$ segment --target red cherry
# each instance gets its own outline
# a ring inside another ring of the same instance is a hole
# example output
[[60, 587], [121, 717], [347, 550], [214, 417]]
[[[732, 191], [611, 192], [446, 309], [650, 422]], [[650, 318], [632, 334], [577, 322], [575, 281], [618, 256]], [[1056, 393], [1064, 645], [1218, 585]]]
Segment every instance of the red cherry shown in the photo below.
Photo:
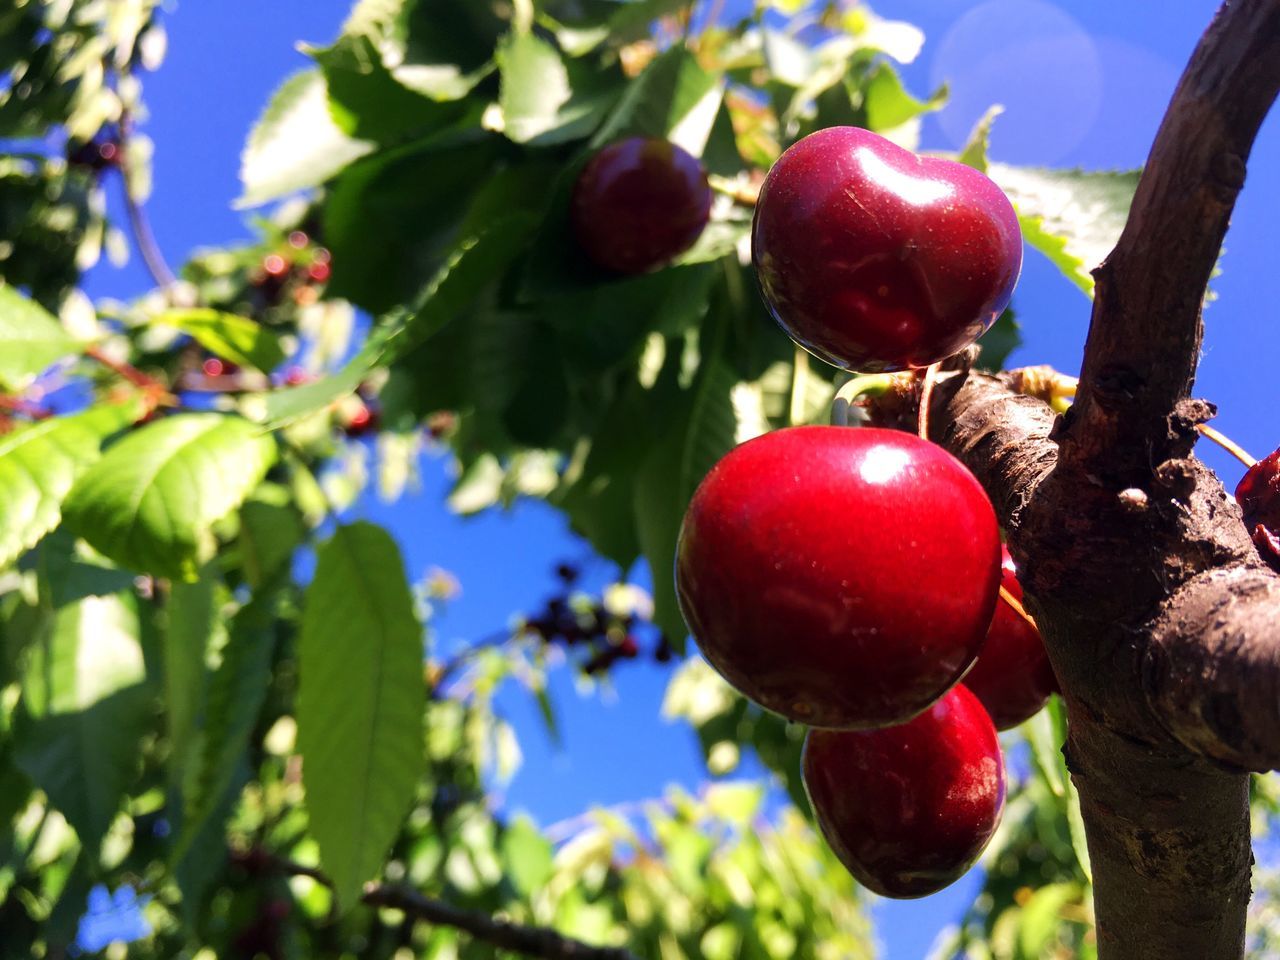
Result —
[[343, 430], [346, 436], [353, 439], [365, 436], [377, 430], [380, 422], [380, 417], [378, 411], [363, 403], [347, 417]]
[[310, 280], [317, 283], [322, 283], [327, 281], [331, 274], [331, 268], [328, 262], [316, 261], [311, 264], [308, 268], [307, 273]]
[[835, 366], [862, 371], [886, 371], [924, 367], [972, 344], [996, 319], [1008, 303], [1021, 269], [1022, 243], [1015, 211], [1001, 190], [979, 171], [949, 160], [920, 157], [868, 131], [851, 127], [834, 127], [815, 132], [790, 147], [772, 167], [761, 189], [753, 227], [753, 257], [763, 297], [777, 321], [798, 344]]
[[224, 372], [224, 364], [220, 359], [211, 357], [204, 360], [202, 364], [202, 372], [209, 377], [216, 377], [221, 376]]
[[1244, 520], [1261, 555], [1274, 568], [1280, 571], [1280, 448], [1248, 468], [1236, 489], [1235, 496], [1243, 512]]
[[299, 386], [310, 382], [313, 378], [306, 370], [301, 367], [296, 365], [292, 365], [287, 369], [284, 382], [288, 386]]
[[997, 828], [1005, 799], [1005, 776], [996, 731], [978, 699], [962, 686], [957, 686], [928, 710], [906, 724], [873, 731], [811, 730], [806, 737], [802, 762], [804, 784], [821, 831], [838, 858], [861, 884], [884, 897], [915, 898], [930, 895], [958, 879], [972, 866]]
[[990, 624], [1000, 579], [998, 529], [991, 504], [973, 475], [945, 450], [908, 433], [883, 429], [810, 426], [774, 431], [735, 448], [712, 469], [694, 494], [683, 523], [677, 550], [676, 583], [681, 609], [706, 659], [736, 688], [767, 709], [815, 727], [868, 728], [903, 722], [928, 707], [960, 678], [976, 656]]
[[587, 256], [603, 269], [624, 274], [638, 274], [657, 268], [692, 246], [708, 223], [713, 195], [700, 162], [683, 149], [663, 139], [631, 138], [606, 146], [589, 161], [577, 179], [572, 202], [572, 223], [578, 242]]
[[272, 253], [266, 256], [262, 262], [262, 270], [270, 277], [277, 278], [281, 278], [288, 272], [289, 264], [281, 255]]
[[[1003, 600], [997, 603], [993, 619], [977, 661], [964, 679], [964, 684], [981, 701], [999, 730], [1009, 729], [1027, 720], [1041, 709], [1058, 686], [1038, 630]], [[1007, 548], [1002, 548], [1002, 586], [1021, 602], [1023, 591], [1016, 577], [1016, 568]]]

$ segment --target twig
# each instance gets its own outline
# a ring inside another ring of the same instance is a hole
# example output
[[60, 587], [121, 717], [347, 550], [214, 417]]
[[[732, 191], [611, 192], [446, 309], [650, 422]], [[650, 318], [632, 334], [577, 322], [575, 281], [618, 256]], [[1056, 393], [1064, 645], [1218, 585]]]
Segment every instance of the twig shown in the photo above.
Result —
[[1069, 428], [1063, 435], [1063, 454], [1093, 475], [1126, 486], [1140, 484], [1165, 460], [1176, 455], [1180, 439], [1169, 427], [1169, 416], [1189, 394], [1201, 351], [1203, 297], [1246, 173], [1246, 166], [1258, 129], [1280, 90], [1280, 0], [1234, 0], [1224, 3], [1191, 57], [1158, 132], [1117, 247], [1096, 271], [1096, 296], [1076, 402]]
[[411, 889], [396, 886], [372, 885], [365, 890], [364, 902], [369, 905], [398, 909], [419, 920], [460, 930], [481, 941], [502, 949], [545, 960], [640, 960], [624, 948], [597, 947], [564, 936], [549, 928], [521, 925], [494, 918], [484, 913], [463, 910], [446, 903], [428, 898]]
[[53, 415], [51, 411], [22, 397], [4, 395], [0, 395], [0, 410], [20, 414], [35, 420], [46, 419]]
[[90, 346], [83, 352], [86, 356], [114, 372], [132, 384], [150, 393], [168, 394], [168, 387], [161, 381], [139, 370], [126, 362], [116, 361], [105, 353], [100, 347]]
[[150, 274], [159, 287], [168, 289], [177, 283], [177, 278], [169, 266], [157, 242], [147, 214], [135, 197], [132, 185], [133, 171], [130, 158], [129, 139], [131, 132], [131, 117], [126, 113], [120, 118], [118, 132], [120, 167], [123, 199], [136, 246]]
[[[641, 960], [625, 949], [593, 946], [562, 935], [550, 928], [525, 925], [495, 918], [482, 912], [465, 910], [425, 896], [413, 889], [402, 886], [373, 883], [366, 886], [362, 900], [366, 905], [400, 910], [415, 920], [456, 929], [492, 946], [543, 960]], [[277, 857], [273, 859], [276, 867], [286, 874], [308, 877], [331, 889], [332, 881], [319, 869]]]

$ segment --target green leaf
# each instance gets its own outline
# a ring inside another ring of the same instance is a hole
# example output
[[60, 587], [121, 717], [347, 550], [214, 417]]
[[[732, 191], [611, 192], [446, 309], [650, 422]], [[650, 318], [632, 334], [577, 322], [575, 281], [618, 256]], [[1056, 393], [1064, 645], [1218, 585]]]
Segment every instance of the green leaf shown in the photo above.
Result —
[[1009, 197], [1017, 211], [1025, 242], [1046, 256], [1070, 280], [1092, 297], [1093, 281], [1090, 271], [1111, 252], [1123, 229], [1141, 171], [1093, 172], [1016, 167], [992, 162], [987, 172]]
[[551, 843], [541, 834], [531, 820], [523, 816], [518, 816], [505, 828], [500, 843], [500, 852], [506, 874], [521, 897], [528, 899], [543, 889], [553, 873], [553, 851]]
[[484, 63], [492, 46], [483, 35], [499, 24], [490, 12], [440, 0], [360, 0], [343, 26], [343, 37], [364, 37], [377, 52], [382, 65], [401, 86], [425, 97], [439, 101], [455, 100], [466, 96], [492, 69], [491, 64]]
[[394, 357], [398, 358], [430, 338], [474, 300], [491, 284], [528, 244], [537, 221], [532, 215], [518, 213], [486, 224], [483, 231], [461, 240], [416, 299], [402, 334], [394, 345]]
[[301, 752], [311, 832], [319, 844], [322, 866], [334, 882], [337, 901], [346, 908], [354, 904], [363, 882], [377, 873], [411, 805], [417, 783], [425, 771], [422, 721], [425, 704], [423, 636], [398, 548], [385, 530], [366, 522], [342, 527], [319, 549], [316, 575], [307, 590], [299, 644], [298, 743]]
[[239, 550], [241, 564], [246, 580], [256, 589], [269, 582], [284, 568], [306, 536], [306, 525], [288, 490], [265, 483], [254, 496], [243, 504], [240, 511]]
[[154, 319], [153, 324], [171, 327], [187, 334], [207, 350], [221, 358], [242, 366], [252, 367], [268, 374], [285, 360], [285, 352], [277, 336], [261, 324], [248, 318], [215, 310], [194, 308], [168, 310]]
[[567, 68], [555, 48], [533, 33], [512, 33], [499, 45], [496, 56], [501, 82], [498, 102], [502, 113], [502, 130], [508, 138], [518, 143], [536, 141], [560, 126], [560, 111], [572, 97]]
[[946, 104], [948, 96], [945, 85], [936, 91], [926, 100], [920, 100], [910, 94], [905, 88], [898, 73], [890, 64], [882, 62], [876, 68], [866, 82], [864, 89], [864, 103], [869, 129], [879, 132], [892, 130], [927, 113], [939, 110]]
[[75, 483], [98, 459], [103, 439], [128, 425], [139, 411], [133, 403], [96, 407], [84, 413], [41, 421], [0, 438], [0, 556], [0, 568], [6, 567], [24, 551], [34, 545], [60, 522], [63, 501]]
[[382, 362], [387, 353], [388, 343], [402, 330], [402, 320], [391, 322], [372, 331], [359, 351], [336, 373], [299, 386], [273, 391], [266, 399], [264, 419], [268, 429], [276, 430], [326, 407], [352, 393], [362, 384], [373, 368]]
[[19, 293], [15, 288], [0, 281], [0, 386], [12, 391], [22, 390], [36, 377], [56, 361], [79, 350], [80, 345], [51, 314], [38, 304]]
[[974, 126], [964, 147], [956, 159], [986, 174], [988, 167], [988, 155], [991, 131], [995, 121], [1004, 111], [1004, 106], [996, 104], [990, 107]]
[[339, 128], [330, 115], [324, 76], [316, 68], [296, 73], [278, 89], [251, 133], [241, 159], [241, 178], [243, 193], [236, 203], [237, 207], [251, 207], [290, 193], [320, 185], [334, 176], [350, 163], [374, 150], [375, 144], [350, 137]]
[[652, 451], [638, 472], [633, 497], [633, 508], [638, 539], [651, 573], [654, 605], [653, 621], [670, 639], [678, 652], [682, 652], [688, 630], [679, 609], [674, 586], [674, 569], [678, 534], [687, 502], [682, 502], [677, 490], [677, 478], [681, 476], [683, 444], [683, 433], [674, 430], [672, 435]]
[[42, 603], [54, 610], [89, 597], [101, 597], [132, 589], [136, 578], [134, 574], [115, 567], [63, 528], [58, 528], [42, 540], [37, 549], [20, 563], [20, 569], [33, 568], [39, 577], [40, 597]]
[[1056, 945], [1058, 929], [1064, 921], [1061, 912], [1063, 907], [1078, 902], [1083, 896], [1081, 885], [1074, 883], [1057, 883], [1042, 887], [1033, 894], [1022, 909], [1019, 920], [1016, 960], [1039, 960], [1049, 948]]
[[196, 741], [204, 713], [207, 684], [206, 659], [217, 635], [226, 631], [221, 618], [219, 584], [206, 569], [204, 576], [192, 583], [177, 582], [172, 585], [165, 610], [167, 623], [164, 637], [165, 695], [168, 719], [170, 782], [180, 789], [186, 772], [191, 766], [192, 746]]
[[691, 52], [680, 44], [656, 57], [631, 84], [592, 141], [595, 147], [629, 136], [649, 136], [669, 139], [695, 156], [701, 156], [709, 138], [723, 97], [724, 86], [722, 77], [704, 70]]
[[127, 595], [83, 599], [48, 616], [44, 632], [32, 647], [23, 684], [24, 713], [17, 743], [16, 764], [41, 788], [74, 828], [87, 849], [95, 851], [110, 826], [135, 775], [141, 736], [151, 722], [152, 706], [146, 678], [136, 607]]
[[[714, 465], [738, 443], [739, 415], [732, 398], [738, 380], [731, 367], [716, 352], [704, 359], [699, 370], [699, 379], [684, 440], [678, 483], [679, 497], [687, 505], [697, 486]], [[757, 422], [741, 439], [745, 440], [764, 431], [764, 424]]]
[[271, 680], [271, 669], [277, 640], [275, 596], [270, 593], [255, 595], [232, 619], [226, 644], [221, 651], [221, 662], [211, 676], [205, 676], [204, 718], [197, 742], [192, 742], [190, 766], [183, 772], [181, 823], [170, 859], [178, 868], [191, 855], [207, 831], [210, 820], [215, 819], [226, 806], [228, 790], [234, 790], [240, 778], [250, 737], [259, 717]]
[[214, 553], [212, 526], [236, 508], [255, 488], [276, 458], [275, 442], [260, 427], [242, 418], [212, 413], [174, 415], [143, 427], [110, 448], [73, 488], [64, 508], [67, 525], [100, 552], [125, 568], [178, 578], [193, 579], [200, 565]]
[[[345, 298], [372, 313], [381, 314], [410, 301], [463, 237], [458, 228], [474, 199], [498, 168], [503, 141], [480, 128], [478, 112], [474, 119], [457, 129], [380, 152], [348, 168], [324, 196], [323, 231], [333, 255], [333, 272], [327, 292], [331, 296]], [[491, 225], [487, 222], [469, 230], [472, 234]], [[368, 241], [373, 235], [380, 239], [375, 245]]]
[[419, 295], [411, 311], [397, 310], [371, 333], [360, 351], [337, 373], [301, 386], [275, 391], [267, 397], [265, 420], [273, 430], [320, 410], [358, 389], [375, 366], [390, 364], [433, 336], [487, 287], [526, 245], [535, 220], [522, 214], [493, 223], [487, 231], [461, 240]]

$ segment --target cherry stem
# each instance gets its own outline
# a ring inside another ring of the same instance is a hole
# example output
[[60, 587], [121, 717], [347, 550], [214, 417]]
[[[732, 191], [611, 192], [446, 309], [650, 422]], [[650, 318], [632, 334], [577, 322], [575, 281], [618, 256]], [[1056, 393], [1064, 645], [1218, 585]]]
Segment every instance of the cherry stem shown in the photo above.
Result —
[[793, 368], [788, 415], [788, 423], [793, 426], [804, 420], [810, 366], [808, 353], [798, 346], [794, 350]]
[[894, 377], [889, 374], [873, 374], [853, 377], [840, 387], [833, 399], [830, 422], [835, 426], [849, 426], [849, 411], [861, 396], [880, 395], [891, 389], [894, 383]]
[[1197, 424], [1196, 429], [1204, 436], [1216, 443], [1239, 460], [1248, 468], [1254, 466], [1258, 461], [1240, 446], [1218, 430], [1205, 424]]
[[98, 346], [90, 346], [85, 351], [86, 356], [114, 372], [137, 387], [147, 390], [157, 390], [167, 393], [167, 387], [160, 381], [146, 374], [127, 363], [115, 360], [109, 356]]
[[1038, 626], [1033, 618], [1025, 609], [1021, 603], [1005, 586], [1001, 585], [999, 589], [999, 596], [1012, 610], [1032, 627], [1038, 630]]
[[940, 368], [940, 362], [935, 362], [925, 369], [923, 377], [917, 423], [918, 434], [921, 439], [928, 440], [929, 410], [933, 391]]

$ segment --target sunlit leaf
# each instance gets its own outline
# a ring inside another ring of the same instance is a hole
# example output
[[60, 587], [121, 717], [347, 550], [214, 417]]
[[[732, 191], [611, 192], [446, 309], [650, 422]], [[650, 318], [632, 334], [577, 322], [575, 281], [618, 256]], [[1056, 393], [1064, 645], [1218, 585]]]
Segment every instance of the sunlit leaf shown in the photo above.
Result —
[[1024, 238], [1028, 244], [1042, 253], [1070, 280], [1089, 296], [1093, 291], [1093, 279], [1090, 272], [1111, 252], [1123, 229], [1141, 171], [1103, 172], [1016, 167], [992, 162], [987, 172], [1009, 197], [1017, 211]]
[[422, 724], [425, 696], [423, 639], [399, 551], [389, 535], [379, 527], [363, 523], [340, 527], [320, 549], [315, 577], [307, 591], [299, 646], [298, 743], [302, 757], [311, 832], [319, 844], [322, 864], [333, 881], [339, 903], [350, 908], [364, 883], [377, 873], [412, 801], [415, 788], [425, 769]]
[[236, 205], [244, 207], [256, 206], [274, 198], [323, 183], [356, 159], [369, 153], [376, 147], [371, 143], [350, 137], [339, 128], [330, 116], [325, 80], [320, 70], [298, 72], [280, 87], [250, 135], [241, 159], [241, 179], [244, 190]]
[[13, 391], [20, 390], [56, 361], [77, 351], [80, 345], [68, 334], [57, 320], [41, 306], [21, 294], [13, 287], [0, 281], [0, 386]]
[[98, 459], [101, 444], [106, 437], [128, 425], [138, 411], [133, 403], [96, 407], [81, 414], [47, 419], [0, 437], [0, 534], [0, 568], [5, 567], [59, 523], [63, 501], [75, 483]]
[[63, 507], [67, 524], [99, 551], [127, 569], [192, 580], [199, 565], [214, 552], [212, 525], [236, 508], [255, 488], [276, 458], [275, 442], [256, 425], [239, 417], [205, 413], [170, 416], [139, 429], [109, 449], [75, 486]]
[[258, 322], [245, 317], [210, 309], [195, 308], [165, 311], [154, 319], [155, 324], [171, 327], [186, 333], [207, 350], [221, 358], [242, 366], [252, 367], [269, 374], [285, 359], [285, 352], [277, 336]]

